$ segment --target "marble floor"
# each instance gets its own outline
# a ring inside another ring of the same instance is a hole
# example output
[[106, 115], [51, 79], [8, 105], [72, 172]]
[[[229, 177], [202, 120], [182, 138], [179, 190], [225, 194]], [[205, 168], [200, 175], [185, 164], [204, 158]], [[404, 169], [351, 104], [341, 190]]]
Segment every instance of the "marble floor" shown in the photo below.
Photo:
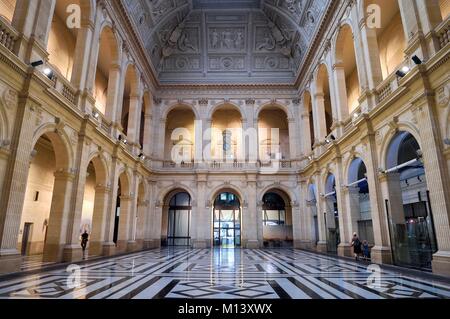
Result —
[[74, 267], [21, 275], [0, 277], [0, 299], [149, 299], [172, 298], [229, 299], [373, 299], [400, 298], [450, 298], [450, 281], [442, 281], [436, 277], [412, 275], [408, 272], [382, 269], [378, 277], [365, 265], [346, 260], [290, 249], [264, 250], [211, 250], [159, 249], [100, 260], [92, 260]]

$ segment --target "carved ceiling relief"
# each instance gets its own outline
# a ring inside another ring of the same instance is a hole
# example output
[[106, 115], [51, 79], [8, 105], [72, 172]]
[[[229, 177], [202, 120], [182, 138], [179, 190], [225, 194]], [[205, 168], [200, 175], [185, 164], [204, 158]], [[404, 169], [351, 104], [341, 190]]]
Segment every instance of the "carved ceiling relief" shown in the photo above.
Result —
[[193, 0], [125, 0], [130, 16], [134, 21], [148, 51], [154, 67], [158, 70], [161, 82], [171, 82], [187, 79], [194, 81], [214, 80], [224, 82], [228, 79], [233, 82], [292, 83], [300, 67], [311, 39], [326, 8], [329, 0], [264, 0], [259, 7], [243, 10], [239, 1], [233, 1], [234, 7], [226, 7], [227, 11], [217, 8], [212, 1], [209, 8], [208, 0], [202, 1], [202, 7], [206, 6], [206, 11], [196, 9]]

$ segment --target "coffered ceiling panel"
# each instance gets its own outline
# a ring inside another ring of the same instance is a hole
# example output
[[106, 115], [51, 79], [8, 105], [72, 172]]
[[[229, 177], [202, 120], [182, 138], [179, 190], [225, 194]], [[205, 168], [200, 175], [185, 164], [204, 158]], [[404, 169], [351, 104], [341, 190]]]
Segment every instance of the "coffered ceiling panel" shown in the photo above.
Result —
[[238, 83], [293, 83], [295, 79], [310, 42], [316, 31], [330, 0], [122, 0], [147, 51], [161, 84]]

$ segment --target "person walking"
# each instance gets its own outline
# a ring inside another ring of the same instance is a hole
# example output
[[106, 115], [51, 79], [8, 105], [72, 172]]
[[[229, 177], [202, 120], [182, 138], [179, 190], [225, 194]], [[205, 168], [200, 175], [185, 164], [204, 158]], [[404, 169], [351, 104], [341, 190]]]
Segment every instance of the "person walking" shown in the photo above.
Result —
[[83, 250], [83, 254], [86, 250], [89, 237], [89, 235], [87, 231], [86, 231], [82, 234], [81, 239], [81, 246]]
[[360, 241], [358, 236], [357, 233], [354, 233], [351, 245], [353, 247], [355, 259], [357, 262], [359, 259], [360, 254], [361, 256], [362, 251], [361, 247], [362, 245], [361, 241]]

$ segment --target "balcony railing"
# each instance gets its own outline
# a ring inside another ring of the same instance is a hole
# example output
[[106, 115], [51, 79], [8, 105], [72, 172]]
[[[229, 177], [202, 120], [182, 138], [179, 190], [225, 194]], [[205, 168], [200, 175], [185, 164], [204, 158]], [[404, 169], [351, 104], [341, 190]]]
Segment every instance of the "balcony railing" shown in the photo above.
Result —
[[2, 16], [0, 14], [0, 44], [1, 44], [6, 47], [9, 51], [13, 52], [14, 47], [18, 37], [18, 33], [13, 29], [8, 20]]
[[173, 170], [188, 170], [205, 168], [208, 169], [226, 171], [238, 170], [253, 169], [253, 170], [258, 169], [264, 170], [271, 169], [293, 169], [295, 166], [293, 161], [289, 160], [282, 160], [278, 161], [274, 161], [264, 162], [260, 161], [256, 162], [248, 162], [236, 161], [232, 162], [216, 161], [196, 163], [192, 161], [178, 163], [171, 161], [152, 161], [152, 168], [156, 169]]
[[61, 74], [57, 71], [55, 67], [49, 66], [52, 70], [53, 74], [50, 80], [52, 81], [54, 89], [62, 95], [67, 101], [76, 106], [77, 103], [76, 98], [76, 92], [71, 83]]

